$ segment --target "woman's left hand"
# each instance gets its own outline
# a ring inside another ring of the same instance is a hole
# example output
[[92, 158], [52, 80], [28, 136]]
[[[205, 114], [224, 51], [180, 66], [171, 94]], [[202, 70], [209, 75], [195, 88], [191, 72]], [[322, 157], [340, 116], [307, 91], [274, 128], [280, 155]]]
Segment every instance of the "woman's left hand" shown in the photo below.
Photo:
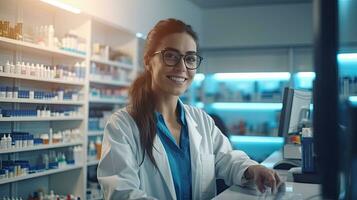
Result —
[[260, 192], [263, 193], [265, 192], [266, 188], [265, 186], [269, 186], [271, 188], [271, 192], [275, 194], [276, 189], [280, 186], [281, 182], [281, 180], [279, 176], [276, 171], [267, 168], [261, 165], [251, 165], [253, 166], [249, 166], [245, 172], [245, 178], [249, 180], [253, 180], [257, 187]]

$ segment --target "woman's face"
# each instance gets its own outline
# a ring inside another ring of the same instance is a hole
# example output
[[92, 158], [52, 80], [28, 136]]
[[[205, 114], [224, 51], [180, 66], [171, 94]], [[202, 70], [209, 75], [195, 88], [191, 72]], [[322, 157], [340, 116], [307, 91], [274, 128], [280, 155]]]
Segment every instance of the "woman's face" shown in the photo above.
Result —
[[[182, 55], [190, 55], [195, 54], [197, 49], [196, 44], [193, 38], [189, 34], [185, 33], [177, 33], [171, 34], [163, 38], [157, 48], [155, 52], [166, 50], [165, 56], [160, 52], [153, 55], [149, 62], [149, 69], [152, 75], [152, 88], [157, 94], [162, 95], [166, 95], [179, 96], [184, 93], [186, 89], [190, 86], [196, 72], [196, 69], [192, 70], [187, 69], [182, 56], [180, 60], [175, 66], [171, 66], [166, 63], [170, 63], [170, 60], [175, 52]], [[164, 63], [163, 56], [169, 62]], [[188, 62], [189, 56], [187, 56]]]

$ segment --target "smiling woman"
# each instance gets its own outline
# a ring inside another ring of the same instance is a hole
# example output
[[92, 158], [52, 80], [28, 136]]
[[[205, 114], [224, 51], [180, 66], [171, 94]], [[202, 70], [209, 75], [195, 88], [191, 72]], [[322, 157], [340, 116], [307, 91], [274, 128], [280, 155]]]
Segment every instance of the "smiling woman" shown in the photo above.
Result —
[[196, 34], [189, 25], [175, 19], [168, 19], [159, 22], [148, 35], [144, 53], [144, 60], [145, 68], [143, 74], [135, 80], [129, 92], [130, 98], [129, 105], [113, 114], [107, 124], [104, 134], [101, 159], [98, 166], [98, 179], [104, 191], [105, 199], [212, 199], [216, 194], [216, 179], [223, 179], [227, 185], [243, 185], [250, 181], [255, 181], [260, 191], [265, 190], [265, 184], [273, 189], [279, 184], [280, 179], [277, 173], [262, 166], [248, 157], [244, 152], [232, 149], [228, 139], [215, 124], [212, 118], [200, 109], [183, 104], [179, 98], [191, 84], [202, 59], [198, 53], [198, 39]]

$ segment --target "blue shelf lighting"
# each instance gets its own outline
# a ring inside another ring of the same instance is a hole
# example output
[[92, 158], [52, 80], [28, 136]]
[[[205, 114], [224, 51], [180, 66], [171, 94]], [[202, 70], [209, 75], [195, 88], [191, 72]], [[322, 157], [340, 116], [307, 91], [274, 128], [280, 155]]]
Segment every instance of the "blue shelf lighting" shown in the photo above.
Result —
[[222, 103], [221, 102], [217, 103], [212, 103], [211, 106], [213, 109], [230, 110], [281, 110], [282, 108], [282, 104], [280, 103], [236, 103], [226, 102]]
[[284, 81], [288, 81], [290, 78], [290, 73], [288, 72], [260, 72], [258, 73], [215, 73], [213, 76], [214, 79], [220, 81], [227, 81], [225, 80], [233, 81], [231, 80], [240, 81], [250, 81], [267, 80]]
[[308, 89], [312, 88], [313, 82], [313, 81], [315, 78], [315, 72], [299, 72], [295, 74], [296, 80], [295, 78], [296, 84], [296, 86], [299, 88], [303, 88]]
[[357, 53], [341, 53], [337, 55], [338, 62], [357, 62]]
[[353, 103], [353, 104], [357, 104], [357, 96], [350, 96], [349, 99], [349, 101]]
[[256, 136], [231, 136], [230, 139], [232, 145], [234, 149], [243, 150], [244, 152], [248, 154], [248, 156], [255, 160], [259, 162], [262, 161], [272, 153], [282, 148], [284, 143], [284, 138], [282, 137], [257, 136]]
[[197, 73], [194, 78], [194, 81], [201, 82], [205, 79], [205, 75], [201, 73]]
[[284, 142], [284, 138], [282, 137], [278, 137], [260, 136], [236, 136], [232, 135], [234, 136], [230, 136], [230, 141], [232, 142], [236, 142], [253, 143], [270, 143], [283, 144]]

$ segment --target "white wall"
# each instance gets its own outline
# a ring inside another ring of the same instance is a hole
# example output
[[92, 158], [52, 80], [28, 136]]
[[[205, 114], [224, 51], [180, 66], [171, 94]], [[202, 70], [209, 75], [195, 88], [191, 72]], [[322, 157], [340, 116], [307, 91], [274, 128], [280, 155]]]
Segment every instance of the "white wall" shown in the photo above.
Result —
[[84, 11], [84, 12], [122, 27], [134, 33], [140, 32], [146, 35], [151, 28], [161, 19], [172, 18], [178, 18], [191, 25], [192, 25], [196, 32], [201, 34], [202, 26], [202, 13], [201, 9], [189, 1], [183, 0], [80, 0], [72, 2], [72, 3]]
[[[207, 73], [226, 72], [267, 72], [290, 71], [291, 64], [295, 71], [311, 71], [313, 67], [312, 64], [312, 51], [304, 48], [298, 48], [295, 46], [310, 45], [313, 43], [313, 29], [312, 3], [298, 3], [296, 4], [279, 4], [269, 5], [247, 6], [203, 10], [203, 28], [202, 49], [205, 60], [200, 71]], [[294, 47], [293, 61], [289, 59], [289, 47]]]
[[312, 4], [308, 3], [294, 4], [278, 5], [280, 4], [257, 6], [246, 6], [230, 8], [211, 9], [203, 11], [203, 31], [204, 35], [203, 40], [203, 47], [207, 48], [226, 47], [268, 46], [277, 45], [306, 44], [312, 44]]

